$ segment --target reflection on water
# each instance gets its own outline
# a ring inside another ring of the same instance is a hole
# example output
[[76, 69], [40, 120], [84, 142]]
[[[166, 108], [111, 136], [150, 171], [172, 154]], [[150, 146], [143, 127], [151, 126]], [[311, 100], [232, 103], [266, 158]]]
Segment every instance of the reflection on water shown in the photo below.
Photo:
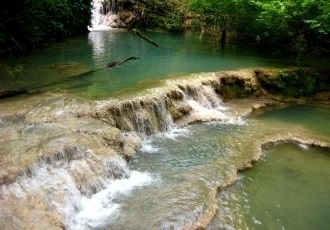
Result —
[[100, 59], [102, 62], [105, 52], [106, 54], [106, 48], [105, 50], [106, 43], [112, 40], [112, 36], [111, 35], [107, 37], [101, 36], [98, 35], [101, 33], [96, 33], [96, 32], [94, 33], [89, 33], [88, 38], [89, 44], [91, 44], [93, 52], [93, 58], [96, 64], [96, 65], [100, 66], [103, 64], [104, 66], [104, 63], [99, 63]]
[[[14, 64], [22, 64], [24, 68], [22, 75], [17, 77], [16, 81], [11, 83], [8, 81], [0, 84], [0, 90], [24, 87], [31, 88], [36, 85], [52, 85], [44, 90], [58, 90], [76, 94], [88, 98], [97, 98], [110, 96], [133, 88], [140, 87], [151, 82], [158, 84], [160, 80], [172, 76], [192, 73], [225, 70], [239, 68], [270, 66], [287, 66], [291, 64], [287, 61], [265, 58], [258, 55], [229, 48], [224, 53], [206, 37], [201, 38], [196, 34], [171, 34], [146, 32], [146, 35], [159, 44], [159, 48], [153, 46], [133, 33], [121, 30], [110, 30], [106, 31], [92, 31], [85, 37], [74, 38], [65, 43], [57, 43], [43, 50], [38, 50], [19, 59], [10, 60]], [[122, 65], [78, 77], [70, 78], [88, 71], [104, 67], [108, 62], [121, 61], [132, 56], [138, 57], [141, 59], [126, 62]], [[65, 68], [65, 63], [76, 63], [76, 67]], [[63, 68], [51, 68], [57, 64], [62, 64]]]

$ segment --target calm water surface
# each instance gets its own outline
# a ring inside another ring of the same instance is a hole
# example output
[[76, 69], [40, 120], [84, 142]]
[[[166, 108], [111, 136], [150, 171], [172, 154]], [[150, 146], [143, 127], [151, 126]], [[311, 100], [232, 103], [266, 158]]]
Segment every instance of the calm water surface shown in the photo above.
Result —
[[[0, 90], [6, 90], [21, 87], [33, 88], [50, 84], [52, 86], [33, 89], [44, 91], [48, 90], [59, 91], [64, 91], [88, 98], [97, 98], [109, 96], [125, 91], [126, 92], [157, 85], [161, 79], [192, 73], [225, 70], [239, 68], [269, 66], [276, 67], [292, 65], [292, 63], [284, 60], [265, 58], [255, 54], [229, 47], [223, 52], [207, 37], [202, 38], [195, 34], [184, 34], [147, 33], [145, 34], [159, 44], [159, 49], [130, 32], [115, 30], [108, 31], [97, 31], [91, 32], [86, 36], [72, 39], [65, 43], [56, 43], [42, 50], [37, 50], [18, 59], [10, 60], [13, 64], [21, 64], [24, 68], [23, 73], [7, 82], [1, 82]], [[109, 62], [124, 60], [130, 56], [139, 57], [139, 59], [129, 61], [119, 66], [104, 69], [84, 75], [78, 75], [89, 71], [102, 68]]]

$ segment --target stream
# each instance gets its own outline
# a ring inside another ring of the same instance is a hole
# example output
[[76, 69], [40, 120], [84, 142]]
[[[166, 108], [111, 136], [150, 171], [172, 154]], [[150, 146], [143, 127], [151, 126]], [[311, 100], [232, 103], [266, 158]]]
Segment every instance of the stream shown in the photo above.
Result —
[[[329, 210], [330, 154], [330, 109], [329, 105], [313, 103], [302, 105], [280, 105], [261, 108], [248, 113], [244, 112], [245, 107], [251, 108], [247, 99], [224, 102], [203, 79], [215, 79], [214, 74], [208, 72], [257, 67], [286, 67], [292, 65], [291, 61], [266, 58], [231, 46], [223, 52], [211, 44], [208, 37], [201, 38], [195, 34], [177, 35], [173, 34], [145, 33], [159, 44], [160, 48], [153, 47], [132, 33], [116, 30], [90, 32], [88, 36], [71, 39], [66, 43], [58, 43], [9, 62], [24, 65], [23, 73], [0, 86], [2, 90], [11, 90], [16, 86], [34, 88], [31, 94], [0, 100], [0, 221], [4, 229], [132, 229], [326, 229], [330, 225]], [[181, 85], [182, 101], [191, 107], [194, 120], [188, 125], [180, 125], [169, 115], [168, 100], [175, 99], [163, 96], [163, 91], [174, 86]], [[91, 70], [101, 68], [111, 61], [122, 60], [132, 56], [141, 57], [112, 68], [105, 68], [89, 74], [80, 75]], [[191, 83], [196, 88], [184, 86]], [[133, 148], [137, 153], [129, 155]]]
[[[224, 52], [207, 36], [201, 37], [197, 34], [187, 34], [183, 35], [146, 32], [147, 36], [158, 43], [160, 47], [155, 47], [131, 32], [116, 30], [108, 30], [106, 31], [92, 31], [88, 35], [70, 39], [66, 42], [54, 44], [41, 50], [37, 50], [18, 59], [7, 60], [14, 65], [19, 64], [23, 66], [22, 74], [0, 83], [0, 91], [21, 88], [37, 88], [31, 92], [48, 91], [66, 92], [90, 99], [102, 99], [111, 96], [116, 96], [122, 93], [135, 92], [143, 89], [160, 86], [160, 80], [186, 75], [192, 73], [206, 72], [254, 67], [284, 67], [294, 65], [294, 61], [269, 58], [233, 47], [229, 47]], [[106, 64], [115, 61], [121, 61], [133, 56], [140, 59], [132, 60], [114, 68], [105, 68]], [[84, 75], [80, 74], [100, 68], [104, 69]]]

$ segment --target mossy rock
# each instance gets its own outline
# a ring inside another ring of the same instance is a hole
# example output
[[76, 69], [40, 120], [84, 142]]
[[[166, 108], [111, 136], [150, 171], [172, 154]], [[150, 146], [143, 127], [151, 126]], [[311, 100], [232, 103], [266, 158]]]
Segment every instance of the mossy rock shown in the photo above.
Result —
[[281, 71], [271, 70], [266, 70], [256, 71], [256, 74], [262, 88], [273, 94], [280, 94], [284, 96], [300, 97], [301, 96], [310, 96], [320, 91], [327, 89], [329, 86], [330, 81], [327, 75], [327, 72], [311, 69], [290, 69]]

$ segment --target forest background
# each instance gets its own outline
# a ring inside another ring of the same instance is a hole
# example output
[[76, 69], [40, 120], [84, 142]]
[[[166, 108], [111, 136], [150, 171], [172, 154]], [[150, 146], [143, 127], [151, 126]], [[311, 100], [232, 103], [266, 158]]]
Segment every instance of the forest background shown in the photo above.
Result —
[[[248, 46], [256, 50], [272, 55], [320, 56], [330, 56], [330, 5], [328, 0], [190, 0], [170, 0], [166, 1], [156, 0], [112, 0], [117, 6], [116, 11], [123, 11], [125, 7], [133, 5], [136, 16], [140, 19], [135, 21], [134, 27], [150, 30], [174, 32], [180, 33], [190, 30], [211, 34], [214, 38], [215, 44], [231, 44]], [[91, 21], [92, 0], [18, 0], [14, 2], [7, 0], [2, 0], [0, 4], [0, 68], [3, 72], [13, 74], [21, 69], [7, 67], [4, 61], [6, 56], [28, 51], [53, 41], [59, 41], [87, 32], [87, 27]]]

